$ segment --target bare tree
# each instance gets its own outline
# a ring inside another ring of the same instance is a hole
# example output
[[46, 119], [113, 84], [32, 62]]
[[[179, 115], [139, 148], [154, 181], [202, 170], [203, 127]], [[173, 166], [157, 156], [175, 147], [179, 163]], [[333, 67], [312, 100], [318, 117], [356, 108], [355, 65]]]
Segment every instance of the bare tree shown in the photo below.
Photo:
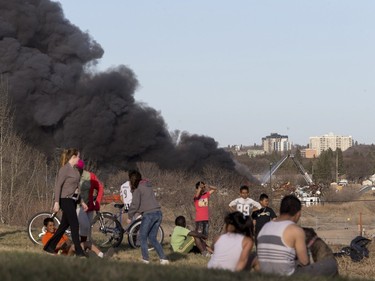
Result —
[[6, 81], [0, 76], [0, 223], [24, 224], [28, 220], [29, 216], [35, 212], [50, 209], [52, 198], [52, 187], [55, 177], [50, 175], [56, 175], [56, 166], [54, 162], [47, 163], [46, 156], [25, 143], [21, 136], [17, 135], [14, 130], [13, 123], [13, 113], [9, 99], [9, 90]]
[[4, 180], [3, 182], [4, 174], [4, 159], [5, 143], [8, 139], [10, 134], [12, 121], [10, 111], [10, 107], [8, 103], [8, 86], [7, 81], [4, 81], [4, 77], [0, 75], [0, 221], [4, 224], [3, 202], [3, 198]]

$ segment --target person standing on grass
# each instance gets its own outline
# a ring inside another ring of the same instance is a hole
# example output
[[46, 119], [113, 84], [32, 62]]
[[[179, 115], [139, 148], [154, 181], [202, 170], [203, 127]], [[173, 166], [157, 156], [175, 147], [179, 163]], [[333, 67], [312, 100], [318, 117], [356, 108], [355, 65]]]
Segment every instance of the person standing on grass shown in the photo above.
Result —
[[202, 181], [196, 182], [196, 191], [194, 197], [194, 202], [196, 214], [195, 215], [196, 231], [208, 237], [209, 225], [209, 201], [211, 194], [217, 191], [217, 188], [213, 186], [207, 185]]
[[[54, 254], [57, 245], [67, 229], [70, 227], [72, 240], [75, 247], [77, 256], [85, 256], [85, 255], [80, 245], [79, 230], [79, 225], [76, 210], [77, 201], [79, 196], [79, 188], [80, 175], [75, 166], [80, 158], [80, 154], [78, 149], [70, 148], [72, 149], [65, 149], [61, 156], [61, 166], [56, 181], [54, 191], [55, 200], [53, 208], [53, 212], [57, 213], [61, 208], [63, 212], [61, 222], [55, 233], [44, 246], [44, 251]], [[80, 202], [85, 211], [88, 208], [85, 202]]]
[[[129, 180], [127, 181], [121, 185], [120, 189], [120, 193], [121, 201], [122, 201], [124, 205], [124, 209], [126, 212], [127, 213], [128, 211], [130, 207], [132, 201], [134, 189], [132, 188], [131, 187], [130, 182]], [[133, 173], [137, 171], [133, 170], [129, 170], [128, 173], [128, 179], [131, 179], [130, 178]], [[137, 213], [133, 216], [133, 220], [139, 218], [141, 215]], [[128, 214], [127, 214], [128, 218], [129, 218]]]
[[98, 179], [95, 174], [84, 169], [85, 163], [80, 159], [76, 166], [81, 176], [79, 186], [81, 201], [87, 205], [87, 210], [85, 210], [82, 204], [77, 210], [77, 214], [79, 222], [79, 230], [81, 242], [87, 241], [87, 237], [91, 236], [91, 225], [94, 214], [94, 211], [100, 211], [100, 203], [103, 196], [104, 188], [102, 183]]
[[[121, 185], [120, 189], [120, 193], [121, 199], [124, 205], [124, 209], [127, 210], [128, 210], [132, 201], [132, 195], [133, 191], [131, 189], [130, 185], [130, 181], [127, 181]], [[132, 171], [129, 171], [129, 175], [131, 172]]]
[[227, 215], [224, 220], [225, 224], [224, 229], [225, 233], [221, 235], [214, 244], [213, 253], [207, 267], [210, 268], [223, 269], [233, 271], [239, 271], [251, 268], [250, 253], [254, 244], [252, 238], [253, 235], [252, 230], [252, 220], [246, 217], [240, 212], [236, 211]]
[[148, 240], [150, 241], [160, 259], [160, 264], [170, 264], [165, 255], [161, 245], [157, 239], [158, 230], [162, 221], [162, 214], [160, 205], [157, 201], [150, 181], [142, 178], [141, 174], [137, 171], [133, 171], [129, 176], [130, 186], [134, 190], [131, 204], [128, 213], [128, 222], [129, 224], [136, 214], [142, 214], [142, 219], [140, 227], [140, 238], [142, 258], [142, 262], [148, 264], [149, 262]]
[[238, 211], [248, 218], [250, 217], [253, 211], [253, 210], [257, 210], [261, 208], [261, 204], [251, 198], [249, 198], [249, 187], [246, 185], [242, 185], [240, 188], [240, 197], [234, 200], [229, 203], [229, 207], [232, 212], [234, 211]]
[[269, 207], [269, 198], [267, 194], [263, 193], [260, 195], [259, 202], [261, 206], [261, 208], [260, 209], [253, 212], [252, 215], [253, 223], [255, 227], [255, 241], [257, 241], [256, 239], [260, 231], [265, 224], [270, 221], [275, 219], [277, 217], [273, 209]]

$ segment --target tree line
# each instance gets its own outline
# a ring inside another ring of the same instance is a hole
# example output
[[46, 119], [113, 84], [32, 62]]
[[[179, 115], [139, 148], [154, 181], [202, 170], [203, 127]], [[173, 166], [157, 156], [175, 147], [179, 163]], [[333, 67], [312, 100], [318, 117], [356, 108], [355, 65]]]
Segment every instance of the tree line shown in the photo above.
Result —
[[[301, 152], [298, 148], [293, 151], [287, 153], [293, 153], [296, 160], [300, 162], [308, 174], [312, 176], [313, 181], [318, 184], [323, 184], [327, 185], [341, 179], [346, 179], [350, 182], [359, 184], [364, 180], [368, 178], [375, 173], [375, 145], [358, 145], [358, 144], [343, 152], [340, 148], [333, 152], [331, 149], [324, 151], [316, 158], [309, 159], [301, 157]], [[270, 153], [272, 154], [262, 155], [250, 158], [246, 155], [236, 156], [237, 160], [247, 165], [253, 174], [263, 174], [268, 172], [271, 163], [276, 163], [284, 156], [278, 153]], [[294, 184], [307, 184], [301, 177], [295, 177], [299, 172], [292, 161], [285, 161], [275, 174], [290, 179], [294, 179]]]

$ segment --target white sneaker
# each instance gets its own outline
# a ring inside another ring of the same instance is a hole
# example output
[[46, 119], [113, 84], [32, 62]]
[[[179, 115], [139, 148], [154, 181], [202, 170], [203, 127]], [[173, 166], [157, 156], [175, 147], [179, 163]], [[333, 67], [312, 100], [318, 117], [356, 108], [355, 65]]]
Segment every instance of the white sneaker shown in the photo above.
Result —
[[169, 264], [169, 260], [165, 259], [160, 259], [160, 264], [165, 265]]
[[148, 261], [149, 260], [141, 259], [142, 263], [147, 264], [151, 263]]
[[207, 252], [201, 254], [205, 257], [211, 258], [210, 257], [212, 256], [211, 253]]

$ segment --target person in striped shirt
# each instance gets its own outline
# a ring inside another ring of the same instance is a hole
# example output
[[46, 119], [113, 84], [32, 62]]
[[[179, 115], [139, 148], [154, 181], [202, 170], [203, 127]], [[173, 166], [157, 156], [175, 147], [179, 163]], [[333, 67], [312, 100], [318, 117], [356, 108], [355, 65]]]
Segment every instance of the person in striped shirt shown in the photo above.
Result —
[[258, 237], [257, 253], [260, 271], [264, 273], [276, 274], [280, 275], [289, 276], [295, 273], [298, 265], [305, 266], [309, 264], [309, 261], [305, 239], [305, 234], [302, 228], [296, 224], [299, 220], [301, 215], [301, 202], [295, 195], [288, 195], [282, 199], [280, 207], [280, 216], [273, 221], [266, 223], [260, 231]]

